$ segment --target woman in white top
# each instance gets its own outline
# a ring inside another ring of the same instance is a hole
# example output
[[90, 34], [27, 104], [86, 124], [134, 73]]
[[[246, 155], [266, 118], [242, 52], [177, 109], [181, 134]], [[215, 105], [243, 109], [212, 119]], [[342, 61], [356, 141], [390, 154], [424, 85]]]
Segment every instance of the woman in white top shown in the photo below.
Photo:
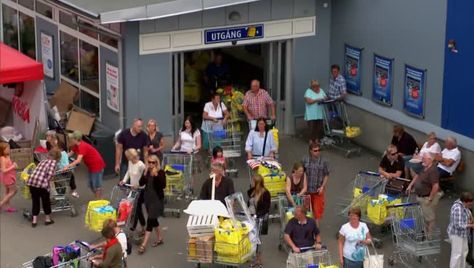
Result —
[[[119, 184], [123, 185], [127, 183], [131, 184], [133, 189], [139, 189], [139, 181], [142, 176], [144, 172], [146, 167], [144, 163], [139, 159], [139, 155], [136, 149], [131, 148], [125, 151], [125, 155], [128, 160], [128, 169], [124, 177]], [[132, 232], [136, 227], [139, 220], [141, 228], [141, 233], [144, 233], [146, 222], [143, 212], [142, 208], [144, 201], [143, 191], [139, 190], [137, 204], [137, 208], [135, 216], [133, 220], [133, 224], [131, 228]]]
[[[203, 142], [203, 147], [206, 149], [209, 147], [208, 138], [213, 129], [214, 126], [217, 125], [222, 128], [226, 123], [229, 117], [229, 113], [227, 108], [221, 100], [220, 95], [214, 92], [211, 98], [211, 101], [205, 104], [202, 116], [203, 120], [201, 128], [203, 132], [202, 134], [205, 136]], [[213, 148], [209, 148], [211, 150]]]
[[182, 128], [179, 134], [178, 139], [172, 149], [172, 150], [176, 151], [177, 150], [181, 152], [185, 152], [189, 154], [196, 153], [200, 150], [201, 146], [201, 136], [200, 131], [196, 127], [190, 116], [188, 116], [185, 120]]
[[255, 130], [250, 130], [246, 143], [245, 150], [247, 154], [248, 159], [251, 159], [256, 156], [257, 157], [262, 156], [267, 157], [274, 158], [277, 150], [277, 147], [273, 137], [273, 133], [269, 129], [264, 118], [259, 118], [257, 121], [257, 125]]
[[441, 152], [441, 148], [437, 141], [437, 138], [435, 133], [434, 132], [430, 132], [427, 136], [427, 140], [423, 145], [420, 151], [416, 154], [413, 157], [408, 163], [412, 177], [414, 177], [414, 175], [420, 173], [423, 168], [421, 162], [423, 156], [429, 153], [433, 156], [438, 154]]
[[361, 212], [360, 207], [353, 207], [349, 209], [349, 222], [345, 224], [340, 228], [339, 233], [338, 245], [339, 257], [340, 262], [343, 268], [363, 268], [363, 263], [365, 255], [365, 246], [370, 245], [373, 241], [366, 223], [360, 222]]

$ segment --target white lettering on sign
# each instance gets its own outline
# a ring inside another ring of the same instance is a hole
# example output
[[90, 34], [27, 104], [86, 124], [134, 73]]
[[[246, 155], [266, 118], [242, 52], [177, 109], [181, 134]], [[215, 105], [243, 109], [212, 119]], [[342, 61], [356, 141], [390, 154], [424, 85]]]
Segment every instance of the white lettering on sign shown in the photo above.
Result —
[[240, 29], [238, 30], [231, 30], [233, 31], [228, 30], [225, 32], [219, 32], [211, 33], [211, 40], [213, 41], [226, 40], [231, 39], [242, 38], [242, 30]]

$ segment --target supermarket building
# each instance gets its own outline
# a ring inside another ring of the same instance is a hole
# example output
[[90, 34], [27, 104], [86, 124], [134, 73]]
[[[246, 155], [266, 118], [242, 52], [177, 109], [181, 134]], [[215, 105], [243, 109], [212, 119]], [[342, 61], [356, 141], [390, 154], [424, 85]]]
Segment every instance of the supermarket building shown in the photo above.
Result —
[[[134, 117], [156, 118], [162, 132], [169, 136], [176, 133], [185, 115], [201, 111], [191, 102], [204, 97], [188, 93], [206, 90], [195, 81], [218, 50], [233, 72], [233, 83], [247, 89], [251, 78], [259, 78], [277, 104], [277, 123], [282, 133], [296, 134], [303, 124], [304, 105], [302, 97], [311, 79], [319, 79], [323, 89], [328, 88], [329, 66], [336, 63], [349, 73], [350, 63], [357, 65], [356, 79], [351, 81], [352, 92], [347, 101], [352, 122], [362, 128], [363, 134], [356, 141], [376, 151], [383, 151], [389, 141], [393, 124], [401, 123], [421, 142], [427, 133], [433, 131], [442, 139], [450, 135], [456, 136], [467, 168], [459, 176], [462, 188], [473, 188], [474, 183], [466, 178], [474, 176], [474, 128], [473, 81], [470, 74], [474, 43], [474, 39], [470, 34], [474, 29], [474, 22], [470, 16], [474, 10], [474, 4], [470, 1], [445, 0], [441, 1], [419, 0], [414, 1], [366, 0], [159, 0], [140, 1], [74, 0], [2, 0], [0, 7], [0, 37], [3, 42], [46, 64], [44, 84], [48, 93], [52, 95], [61, 82], [66, 82], [79, 89], [80, 95], [76, 104], [97, 115], [102, 124], [113, 130], [130, 124]], [[389, 74], [390, 94], [384, 95], [375, 89], [377, 80], [384, 71]], [[43, 40], [52, 40], [52, 55], [43, 55]], [[410, 103], [414, 97], [420, 101]]]

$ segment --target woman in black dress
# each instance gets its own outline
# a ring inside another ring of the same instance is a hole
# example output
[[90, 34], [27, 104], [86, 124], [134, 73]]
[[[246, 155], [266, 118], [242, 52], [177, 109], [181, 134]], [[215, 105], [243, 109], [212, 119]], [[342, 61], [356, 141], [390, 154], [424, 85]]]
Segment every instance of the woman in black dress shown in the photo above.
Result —
[[140, 180], [140, 186], [145, 185], [144, 196], [144, 201], [147, 212], [146, 232], [142, 243], [138, 250], [139, 255], [145, 252], [147, 243], [154, 228], [155, 229], [156, 235], [156, 241], [152, 245], [153, 248], [164, 243], [161, 234], [159, 226], [158, 217], [162, 216], [164, 211], [164, 190], [166, 186], [166, 179], [164, 171], [160, 167], [160, 163], [158, 157], [155, 155], [149, 155], [148, 158], [147, 169]]
[[147, 135], [149, 140], [148, 155], [152, 154], [157, 155], [157, 156], [161, 162], [163, 158], [163, 154], [162, 152], [164, 148], [163, 134], [159, 131], [156, 120], [152, 119], [150, 119], [147, 124]]
[[[252, 187], [247, 191], [249, 198], [248, 205], [251, 214], [256, 217], [256, 222], [259, 229], [259, 235], [266, 235], [268, 232], [268, 218], [270, 210], [271, 204], [271, 196], [269, 191], [265, 188], [264, 184], [264, 180], [261, 175], [255, 174], [252, 179]], [[261, 245], [257, 245], [256, 260], [250, 267], [263, 267], [262, 261], [261, 250]]]

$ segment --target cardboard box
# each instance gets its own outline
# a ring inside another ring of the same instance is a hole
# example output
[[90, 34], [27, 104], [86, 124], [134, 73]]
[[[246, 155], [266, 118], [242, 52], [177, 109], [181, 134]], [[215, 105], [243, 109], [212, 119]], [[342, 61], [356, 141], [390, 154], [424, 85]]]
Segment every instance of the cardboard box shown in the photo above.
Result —
[[90, 113], [75, 106], [72, 109], [66, 126], [66, 130], [71, 131], [76, 131], [76, 130], [80, 131], [84, 135], [90, 135], [93, 126], [95, 121], [95, 115]]
[[10, 115], [11, 103], [8, 101], [2, 98], [0, 98], [0, 127], [2, 127], [6, 125], [8, 120], [8, 118]]
[[212, 263], [213, 259], [213, 254], [214, 236], [207, 236], [203, 237], [200, 237], [196, 238], [196, 250], [198, 261], [201, 263]]
[[55, 92], [55, 94], [50, 98], [49, 102], [51, 107], [57, 106], [58, 110], [61, 115], [62, 116], [68, 112], [73, 106], [74, 100], [78, 97], [79, 91], [79, 90], [70, 84], [64, 81], [63, 80]]

